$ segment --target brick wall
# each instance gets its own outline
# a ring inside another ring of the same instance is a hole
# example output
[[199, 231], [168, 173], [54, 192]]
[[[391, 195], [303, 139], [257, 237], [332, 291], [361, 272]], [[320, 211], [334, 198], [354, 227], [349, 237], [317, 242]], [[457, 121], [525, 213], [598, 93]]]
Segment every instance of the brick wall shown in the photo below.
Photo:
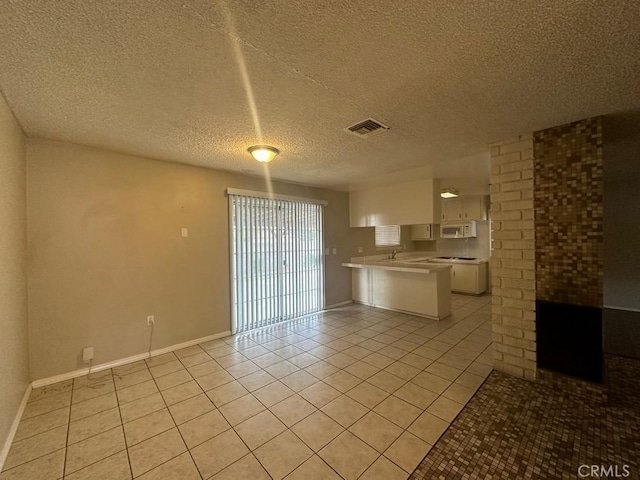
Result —
[[535, 258], [533, 180], [533, 135], [521, 135], [510, 140], [490, 145], [491, 153], [491, 177], [492, 261], [492, 308], [494, 368], [509, 374], [533, 380], [536, 376], [535, 281]]

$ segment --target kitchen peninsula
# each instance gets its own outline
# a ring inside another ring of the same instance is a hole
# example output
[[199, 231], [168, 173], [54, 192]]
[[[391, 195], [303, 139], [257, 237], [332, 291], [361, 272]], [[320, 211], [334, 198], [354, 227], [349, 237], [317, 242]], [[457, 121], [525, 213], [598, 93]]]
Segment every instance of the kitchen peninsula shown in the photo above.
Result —
[[416, 257], [389, 259], [379, 256], [373, 257], [353, 257], [350, 262], [341, 264], [352, 269], [352, 286], [353, 298], [355, 302], [434, 319], [443, 319], [451, 314], [451, 265], [431, 262], [427, 257]]

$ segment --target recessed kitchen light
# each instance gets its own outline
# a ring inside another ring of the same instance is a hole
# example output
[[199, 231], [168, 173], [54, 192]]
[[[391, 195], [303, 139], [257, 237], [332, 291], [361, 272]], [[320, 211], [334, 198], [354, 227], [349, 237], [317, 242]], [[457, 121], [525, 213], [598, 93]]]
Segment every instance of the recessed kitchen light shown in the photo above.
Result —
[[450, 188], [446, 188], [441, 190], [441, 192], [440, 196], [443, 198], [453, 198], [458, 197], [458, 192], [456, 189]]

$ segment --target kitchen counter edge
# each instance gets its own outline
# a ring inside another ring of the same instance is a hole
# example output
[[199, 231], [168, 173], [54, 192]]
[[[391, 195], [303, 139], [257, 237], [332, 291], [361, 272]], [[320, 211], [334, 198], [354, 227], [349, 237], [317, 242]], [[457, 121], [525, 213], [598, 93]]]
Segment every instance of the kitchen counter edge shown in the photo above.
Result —
[[434, 273], [440, 271], [447, 270], [452, 268], [450, 264], [434, 265], [430, 264], [429, 266], [408, 266], [406, 263], [401, 266], [390, 265], [381, 263], [357, 263], [347, 262], [342, 264], [342, 266], [352, 268], [366, 268], [413, 273], [426, 274]]

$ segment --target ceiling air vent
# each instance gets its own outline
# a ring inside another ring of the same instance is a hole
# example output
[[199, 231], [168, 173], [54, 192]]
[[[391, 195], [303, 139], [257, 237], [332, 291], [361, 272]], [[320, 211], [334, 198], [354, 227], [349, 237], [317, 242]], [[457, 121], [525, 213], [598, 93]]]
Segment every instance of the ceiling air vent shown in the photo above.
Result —
[[368, 117], [368, 119], [348, 127], [345, 130], [354, 134], [360, 137], [368, 136], [376, 132], [381, 132], [389, 129], [389, 127], [374, 119]]

